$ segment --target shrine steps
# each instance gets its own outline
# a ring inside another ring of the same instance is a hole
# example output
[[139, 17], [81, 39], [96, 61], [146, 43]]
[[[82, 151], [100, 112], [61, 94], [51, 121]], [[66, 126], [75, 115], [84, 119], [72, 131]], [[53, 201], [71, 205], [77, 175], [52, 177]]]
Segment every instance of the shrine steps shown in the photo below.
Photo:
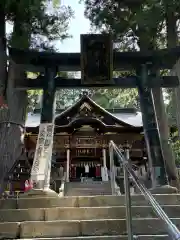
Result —
[[[33, 238], [33, 240], [128, 240], [128, 238], [127, 236], [117, 235], [115, 236], [93, 236], [85, 237], [87, 236], [79, 237], [70, 237], [54, 238]], [[139, 240], [169, 240], [169, 236], [165, 235], [142, 235], [138, 235], [138, 238], [134, 237], [134, 240], [136, 239]], [[29, 239], [25, 239], [23, 240], [27, 240]]]
[[[21, 198], [16, 200], [12, 199], [4, 200], [0, 200], [0, 239], [36, 239], [41, 240], [45, 239], [74, 240], [92, 239], [103, 240], [127, 239], [126, 225], [125, 204], [124, 196], [83, 196], [85, 197], [39, 198]], [[145, 201], [143, 196], [139, 195], [133, 195], [132, 200], [133, 230], [135, 235], [141, 240], [160, 239], [164, 240], [168, 239], [166, 229], [161, 220], [157, 219], [151, 208]], [[173, 194], [169, 195], [154, 195], [168, 215], [177, 226], [180, 227], [180, 195]]]
[[70, 182], [65, 184], [65, 196], [84, 196], [101, 195], [111, 195], [111, 189], [110, 182], [95, 181], [92, 181], [88, 182]]

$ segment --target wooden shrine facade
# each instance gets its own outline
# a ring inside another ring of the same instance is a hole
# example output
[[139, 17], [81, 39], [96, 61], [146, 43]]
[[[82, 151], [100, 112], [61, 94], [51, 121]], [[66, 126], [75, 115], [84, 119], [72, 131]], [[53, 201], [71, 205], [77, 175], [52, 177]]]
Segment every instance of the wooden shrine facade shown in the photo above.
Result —
[[[127, 143], [130, 147], [131, 160], [136, 164], [142, 164], [145, 153], [143, 130], [141, 126], [137, 127], [119, 119], [115, 116], [95, 103], [85, 92], [82, 97], [71, 107], [57, 115], [55, 119], [55, 130], [53, 146], [53, 155], [52, 160], [54, 167], [58, 169], [62, 166], [70, 177], [71, 173], [71, 166], [81, 166], [86, 163], [90, 165], [100, 165], [109, 168], [109, 156], [108, 145], [111, 139], [120, 147], [124, 147]], [[33, 161], [39, 129], [39, 125], [35, 127], [27, 127], [26, 145], [29, 160]]]
[[[59, 159], [63, 159], [66, 155], [66, 149], [71, 149], [73, 157], [92, 157], [98, 156], [98, 149], [108, 149], [108, 144], [110, 140], [113, 140], [118, 146], [122, 148], [128, 143], [130, 147], [131, 157], [134, 158], [138, 158], [143, 156], [144, 148], [143, 135], [136, 133], [104, 133], [99, 135], [95, 130], [88, 126], [86, 128], [84, 127], [72, 135], [71, 134], [67, 135], [61, 134], [56, 134], [54, 137], [53, 156]], [[33, 160], [34, 155], [37, 138], [37, 134], [31, 134], [26, 137], [26, 141], [28, 153], [28, 158]], [[87, 129], [87, 131], [84, 130]]]
[[[122, 148], [128, 144], [130, 148], [130, 156], [133, 163], [137, 165], [145, 165], [146, 157], [146, 152], [143, 132], [143, 128], [140, 126], [134, 126], [126, 122], [121, 120], [111, 113], [98, 105], [88, 96], [85, 93], [74, 105], [56, 116], [55, 121], [55, 130], [53, 147], [52, 166], [52, 170], [51, 174], [52, 184], [56, 181], [56, 185], [57, 191], [62, 177], [62, 173], [66, 172], [68, 175], [68, 180], [72, 180], [73, 170], [74, 168], [79, 169], [79, 174], [76, 170], [76, 178], [80, 178], [81, 170], [85, 164], [89, 164], [91, 171], [90, 177], [94, 177], [96, 174], [96, 167], [105, 167], [109, 168], [109, 156], [108, 145], [110, 140], [113, 140], [118, 146]], [[36, 126], [27, 126], [26, 131], [25, 144], [27, 161], [22, 157], [16, 164], [13, 169], [9, 174], [10, 178], [9, 179], [12, 184], [11, 189], [23, 191], [25, 181], [29, 179], [30, 167], [32, 165], [38, 136], [39, 126], [38, 121]], [[28, 162], [30, 165], [23, 164]]]

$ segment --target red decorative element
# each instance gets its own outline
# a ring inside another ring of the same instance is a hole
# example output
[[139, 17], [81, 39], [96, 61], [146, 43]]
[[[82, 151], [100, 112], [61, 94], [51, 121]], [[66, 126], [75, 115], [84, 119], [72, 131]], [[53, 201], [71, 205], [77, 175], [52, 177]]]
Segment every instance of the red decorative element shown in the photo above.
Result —
[[4, 100], [3, 96], [0, 96], [0, 107], [1, 109], [6, 108], [7, 110], [8, 106], [5, 102], [4, 104]]
[[101, 166], [98, 166], [97, 164], [96, 169], [96, 177], [101, 177]]
[[29, 180], [26, 180], [25, 183], [25, 187], [24, 191], [26, 192], [32, 189], [33, 187], [33, 182]]
[[30, 189], [33, 189], [33, 181], [31, 180], [29, 180]]

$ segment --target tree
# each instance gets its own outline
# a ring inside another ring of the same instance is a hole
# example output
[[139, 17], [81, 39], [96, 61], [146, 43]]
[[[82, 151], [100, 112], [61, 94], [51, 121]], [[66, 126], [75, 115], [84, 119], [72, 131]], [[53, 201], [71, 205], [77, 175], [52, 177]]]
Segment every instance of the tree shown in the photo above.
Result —
[[[28, 1], [21, 0], [17, 1], [13, 0], [3, 1], [0, 4], [0, 10], [2, 14], [0, 18], [0, 61], [2, 64], [0, 65], [1, 81], [0, 85], [1, 85], [0, 94], [5, 100], [9, 108], [0, 110], [0, 135], [1, 139], [0, 152], [0, 186], [1, 184], [0, 194], [3, 190], [3, 183], [4, 177], [15, 161], [21, 153], [23, 148], [22, 137], [24, 130], [24, 126], [26, 114], [27, 102], [27, 95], [26, 91], [18, 91], [14, 89], [15, 80], [22, 81], [26, 76], [26, 72], [10, 60], [7, 73], [6, 41], [8, 40], [10, 46], [18, 48], [25, 48], [48, 49], [52, 50], [52, 41], [58, 38], [62, 40], [67, 37], [68, 26], [71, 15], [72, 17], [72, 12], [70, 8], [60, 8], [53, 12], [47, 12], [47, 1], [39, 0], [33, 0], [35, 1], [27, 0]], [[9, 20], [13, 25], [13, 32], [9, 39], [6, 38], [5, 24]]]
[[[99, 30], [112, 33], [115, 41], [119, 42], [127, 48], [132, 50], [140, 48], [142, 50], [152, 50], [161, 47], [169, 41], [163, 31], [166, 23], [167, 16], [170, 12], [174, 12], [179, 19], [179, 14], [178, 10], [180, 7], [180, 3], [174, 0], [170, 7], [170, 4], [167, 0], [161, 1], [154, 0], [130, 2], [114, 0], [113, 1], [91, 0], [84, 0], [85, 4], [85, 16], [90, 19], [92, 26]], [[161, 89], [153, 89], [153, 94], [158, 124], [160, 131], [161, 142], [164, 158], [166, 162], [168, 175], [170, 179], [177, 179], [177, 175], [173, 157], [172, 149], [168, 142], [169, 135], [167, 121], [162, 93]], [[167, 11], [169, 9], [172, 11]]]
[[[99, 90], [93, 89], [60, 89], [62, 90], [57, 90], [56, 95], [56, 109], [59, 110], [65, 109], [73, 105], [80, 97], [83, 93], [84, 91], [88, 91], [89, 96], [98, 104], [104, 108], [108, 109], [119, 108], [125, 108], [123, 107], [132, 108], [138, 108], [136, 90], [134, 89], [130, 91], [132, 92], [122, 90], [120, 89], [97, 89]], [[40, 104], [42, 92], [34, 90], [30, 90], [28, 95], [29, 104], [28, 105], [28, 112], [33, 112], [34, 109], [38, 109], [40, 108]]]

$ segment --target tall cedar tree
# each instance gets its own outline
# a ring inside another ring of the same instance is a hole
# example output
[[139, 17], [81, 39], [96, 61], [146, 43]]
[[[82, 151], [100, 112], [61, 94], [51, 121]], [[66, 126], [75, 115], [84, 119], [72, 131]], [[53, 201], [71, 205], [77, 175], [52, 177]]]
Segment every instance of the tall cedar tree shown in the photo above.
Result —
[[[21, 154], [23, 150], [23, 138], [27, 104], [27, 91], [19, 91], [14, 88], [15, 80], [24, 81], [26, 74], [24, 70], [11, 61], [11, 60], [7, 63], [6, 51], [8, 42], [10, 46], [23, 49], [34, 48], [42, 50], [50, 48], [52, 51], [52, 40], [62, 40], [69, 36], [68, 31], [69, 21], [73, 14], [72, 10], [68, 7], [58, 7], [53, 11], [47, 11], [47, 6], [53, 1], [33, 0], [1, 0], [0, 5], [0, 75], [1, 73], [0, 89], [1, 103], [3, 101], [7, 107], [2, 107], [0, 110], [0, 137], [1, 141], [0, 148], [0, 195], [4, 189], [4, 179], [15, 161]], [[13, 30], [12, 35], [7, 37], [5, 26], [6, 22], [13, 24]], [[8, 68], [6, 67], [8, 63]]]
[[[114, 37], [114, 41], [120, 43], [120, 45], [124, 45], [128, 50], [134, 45], [142, 50], [147, 50], [157, 49], [160, 47], [165, 47], [165, 44], [169, 43], [169, 37], [163, 31], [166, 26], [168, 27], [167, 15], [170, 11], [175, 15], [176, 20], [173, 24], [180, 18], [180, 1], [171, 1], [171, 3], [167, 0], [162, 1], [156, 0], [143, 0], [131, 1], [121, 0], [123, 1], [115, 0], [109, 0], [105, 1], [101, 0], [84, 0], [85, 6], [85, 16], [90, 20], [93, 27], [103, 32], [110, 32]], [[170, 180], [175, 180], [175, 185], [177, 182], [177, 173], [173, 154], [171, 146], [168, 141], [169, 135], [168, 123], [163, 100], [162, 90], [158, 89], [154, 89], [153, 92], [155, 107], [160, 134], [163, 154], [166, 164], [168, 176]], [[172, 25], [170, 26], [174, 28], [176, 26]], [[172, 42], [172, 35], [171, 40]]]

